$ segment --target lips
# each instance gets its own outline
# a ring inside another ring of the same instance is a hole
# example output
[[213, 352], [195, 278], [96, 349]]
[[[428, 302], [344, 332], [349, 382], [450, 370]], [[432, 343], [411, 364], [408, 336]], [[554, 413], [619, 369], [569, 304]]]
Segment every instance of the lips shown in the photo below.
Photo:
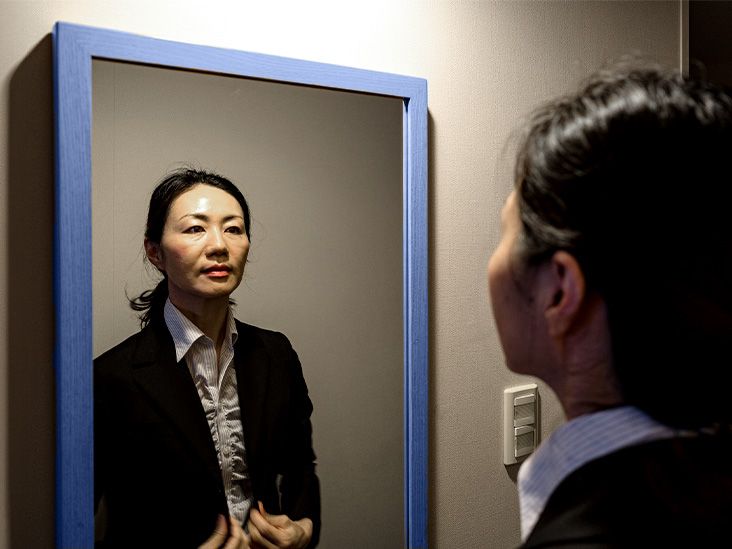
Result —
[[228, 266], [223, 264], [217, 264], [208, 267], [202, 270], [203, 273], [209, 276], [214, 277], [221, 277], [228, 276], [232, 269]]

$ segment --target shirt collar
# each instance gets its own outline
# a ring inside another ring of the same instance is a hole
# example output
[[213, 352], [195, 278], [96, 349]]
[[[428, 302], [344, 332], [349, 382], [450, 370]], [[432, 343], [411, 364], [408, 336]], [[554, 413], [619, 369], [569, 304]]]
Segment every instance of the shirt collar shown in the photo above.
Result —
[[538, 520], [551, 494], [567, 476], [587, 463], [625, 447], [641, 443], [677, 436], [681, 433], [656, 421], [637, 408], [630, 406], [623, 406], [577, 417], [565, 423], [555, 430], [522, 465], [519, 471], [518, 480], [522, 540], [525, 541]]
[[[207, 338], [205, 334], [176, 307], [172, 303], [168, 297], [164, 307], [164, 319], [173, 339], [176, 353], [176, 361], [180, 362], [194, 344], [201, 338]], [[230, 305], [227, 312], [226, 329], [224, 343], [230, 342], [232, 349], [238, 338], [238, 334], [235, 321]]]

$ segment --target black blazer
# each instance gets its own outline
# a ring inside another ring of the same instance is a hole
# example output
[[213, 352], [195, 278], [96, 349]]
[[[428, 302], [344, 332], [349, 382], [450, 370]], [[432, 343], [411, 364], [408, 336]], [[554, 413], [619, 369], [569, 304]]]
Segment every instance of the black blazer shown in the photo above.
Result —
[[[139, 332], [94, 360], [95, 422], [95, 503], [104, 495], [107, 506], [107, 528], [103, 547], [196, 547], [213, 533], [217, 514], [228, 514], [222, 479], [215, 448], [199, 397], [184, 360], [176, 364], [173, 340], [161, 317]], [[315, 468], [310, 417], [312, 406], [297, 356], [285, 335], [237, 322], [238, 337], [235, 347], [235, 365], [248, 466], [255, 500], [261, 500], [269, 513], [285, 513], [294, 520], [307, 517], [315, 523], [311, 548], [317, 544], [320, 528], [320, 493]]]
[[729, 547], [732, 543], [729, 525], [732, 518], [732, 442], [729, 437], [700, 436], [695, 438], [679, 438], [656, 441], [626, 448], [590, 462], [565, 478], [550, 497], [544, 510], [523, 546], [527, 549], [550, 547], [579, 547], [596, 548], [621, 547]]

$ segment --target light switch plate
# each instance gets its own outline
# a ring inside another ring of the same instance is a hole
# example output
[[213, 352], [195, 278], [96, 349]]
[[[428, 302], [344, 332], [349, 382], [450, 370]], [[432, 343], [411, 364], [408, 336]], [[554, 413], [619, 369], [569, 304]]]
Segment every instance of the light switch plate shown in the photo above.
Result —
[[[538, 387], [536, 383], [504, 388], [503, 399], [503, 450], [504, 464], [508, 465], [518, 463], [532, 453], [538, 443], [539, 424], [538, 393]], [[516, 442], [517, 432], [519, 435], [527, 433], [532, 428], [534, 432], [534, 447], [528, 449], [522, 443], [521, 452], [517, 452]], [[517, 459], [516, 453], [520, 454]]]

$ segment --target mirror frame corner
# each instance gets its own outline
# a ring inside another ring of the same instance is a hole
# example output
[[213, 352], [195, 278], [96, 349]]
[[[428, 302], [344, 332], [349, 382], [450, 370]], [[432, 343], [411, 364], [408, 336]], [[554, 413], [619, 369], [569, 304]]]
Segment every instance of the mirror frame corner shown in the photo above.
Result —
[[93, 455], [91, 196], [92, 62], [94, 58], [221, 74], [395, 97], [403, 99], [403, 199], [404, 445], [404, 543], [407, 548], [427, 548], [428, 510], [428, 249], [427, 81], [419, 78], [254, 53], [156, 39], [123, 32], [59, 22], [53, 28], [55, 168], [54, 299], [55, 325], [54, 363], [56, 387], [56, 547], [93, 547], [94, 534]]

